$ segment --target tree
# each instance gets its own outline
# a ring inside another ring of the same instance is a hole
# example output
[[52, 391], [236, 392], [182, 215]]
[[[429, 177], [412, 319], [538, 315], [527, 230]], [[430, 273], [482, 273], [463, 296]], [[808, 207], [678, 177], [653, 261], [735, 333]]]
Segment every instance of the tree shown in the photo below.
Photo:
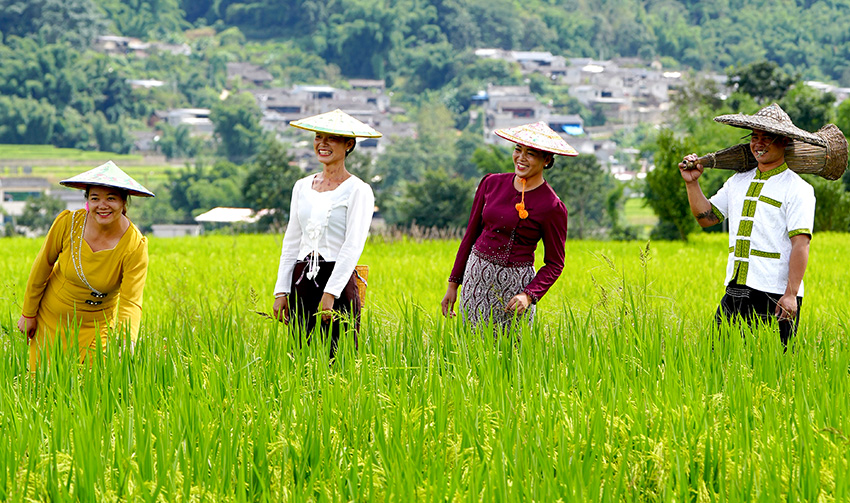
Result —
[[108, 14], [117, 29], [122, 35], [141, 38], [161, 38], [169, 34], [181, 31], [187, 26], [179, 0], [99, 0], [100, 5]]
[[624, 193], [626, 184], [621, 183], [617, 183], [614, 189], [609, 192], [606, 198], [606, 211], [611, 224], [611, 229], [609, 235], [612, 239], [624, 241], [637, 239], [638, 234], [636, 226], [625, 224], [621, 222], [621, 216], [624, 204]]
[[840, 103], [836, 109], [836, 116], [835, 123], [844, 134], [846, 137], [850, 132], [850, 99], [846, 99]]
[[455, 143], [456, 158], [453, 164], [455, 173], [467, 179], [476, 179], [482, 176], [478, 166], [473, 158], [478, 149], [485, 144], [479, 133], [463, 132], [457, 139]]
[[266, 210], [273, 210], [271, 214], [261, 218], [259, 225], [264, 228], [281, 229], [287, 221], [289, 214], [292, 191], [295, 182], [304, 175], [300, 169], [293, 165], [293, 157], [280, 142], [273, 140], [267, 142], [254, 161], [249, 167], [249, 171], [243, 183], [243, 192], [246, 205], [255, 211]]
[[405, 184], [404, 196], [399, 203], [400, 223], [408, 225], [415, 224], [424, 227], [451, 228], [460, 228], [467, 224], [472, 205], [475, 182], [458, 176], [450, 177], [444, 169], [430, 169], [424, 173], [422, 181]]
[[219, 142], [219, 152], [232, 162], [243, 162], [257, 153], [264, 140], [264, 135], [260, 122], [261, 112], [253, 96], [248, 93], [236, 94], [212, 106], [210, 118], [215, 128], [215, 134]]
[[686, 142], [675, 139], [672, 130], [664, 129], [658, 136], [654, 145], [655, 168], [647, 175], [645, 195], [648, 204], [658, 216], [659, 221], [651, 236], [655, 239], [678, 239], [686, 241], [690, 233], [697, 229], [697, 224], [691, 213], [684, 182], [679, 172], [678, 164], [685, 155], [696, 150]]
[[796, 126], [811, 132], [816, 131], [832, 120], [835, 96], [815, 89], [807, 85], [798, 84], [786, 94], [780, 102], [780, 106], [786, 111]]
[[56, 109], [44, 100], [36, 100], [24, 98], [0, 96], [0, 143], [19, 144], [44, 144], [50, 142], [56, 122]]
[[208, 19], [216, 14], [212, 13], [215, 0], [180, 0], [180, 8], [184, 11], [186, 20], [190, 23], [194, 23], [202, 18], [207, 18], [206, 21], [210, 24], [216, 19]]
[[480, 175], [507, 172], [513, 170], [513, 163], [511, 155], [506, 149], [493, 144], [477, 148], [472, 155], [472, 161], [477, 167]]
[[[850, 194], [844, 188], [844, 184], [814, 176], [805, 176], [806, 180], [813, 186], [815, 192], [816, 204], [814, 231], [819, 232], [829, 231], [840, 232], [850, 232]], [[847, 173], [842, 177], [846, 182], [850, 177]]]
[[29, 228], [33, 231], [40, 234], [46, 233], [59, 213], [65, 209], [64, 203], [59, 199], [46, 194], [41, 194], [27, 200], [22, 214], [17, 220], [17, 224]]
[[603, 170], [595, 155], [581, 155], [574, 157], [558, 158], [554, 167], [544, 175], [548, 182], [563, 201], [568, 211], [571, 229], [575, 229], [576, 234], [579, 239], [585, 238], [591, 227], [599, 228], [608, 226], [606, 209], [608, 205], [607, 199], [610, 192], [615, 189], [615, 183], [613, 177]]
[[178, 158], [193, 158], [201, 151], [204, 141], [200, 138], [192, 136], [189, 126], [182, 124], [175, 127], [167, 123], [163, 122], [156, 125], [160, 133], [157, 143], [159, 149], [167, 159]]
[[155, 193], [157, 197], [151, 198], [133, 198], [132, 205], [128, 210], [128, 214], [133, 222], [143, 233], [147, 233], [151, 231], [153, 225], [162, 224], [171, 224], [181, 220], [181, 215], [171, 206], [169, 189], [165, 186], [159, 185], [149, 186], [146, 186]]
[[391, 51], [400, 44], [399, 24], [395, 10], [379, 2], [361, 0], [350, 2], [345, 10], [332, 12], [327, 20], [318, 25], [326, 29], [326, 48], [321, 54], [326, 60], [339, 66], [345, 76], [381, 79], [387, 76], [386, 70]]
[[99, 151], [113, 152], [125, 154], [129, 152], [133, 145], [133, 139], [123, 122], [112, 124], [104, 117], [102, 113], [99, 112], [87, 115], [92, 125], [93, 132]]
[[765, 104], [781, 100], [795, 82], [799, 81], [799, 75], [789, 75], [782, 71], [776, 62], [764, 60], [741, 67], [734, 67], [727, 72], [727, 85], [753, 97], [761, 104]]
[[425, 150], [421, 142], [413, 138], [405, 137], [395, 140], [376, 161], [375, 172], [382, 177], [384, 189], [391, 189], [398, 186], [403, 181], [419, 181], [427, 169], [435, 167], [429, 152]]
[[6, 40], [9, 36], [38, 37], [48, 44], [66, 42], [76, 48], [87, 48], [95, 37], [106, 31], [106, 21], [93, 0], [0, 0], [0, 10], [3, 14], [0, 18], [0, 40]]
[[441, 88], [454, 77], [456, 53], [450, 44], [444, 42], [437, 44], [425, 44], [403, 51], [405, 61], [400, 67], [400, 71], [404, 73], [406, 78], [405, 90], [412, 94], [421, 93], [427, 90]]
[[167, 191], [170, 195], [171, 206], [180, 214], [183, 222], [193, 222], [192, 218], [198, 214], [218, 206], [242, 206], [244, 202], [242, 191], [244, 184], [243, 179], [244, 175], [241, 167], [222, 159], [209, 168], [199, 163], [192, 167], [175, 172], [169, 171], [168, 175]]
[[[150, 105], [137, 99], [128, 80], [130, 76], [128, 70], [106, 55], [99, 54], [91, 58], [84, 59], [78, 63], [80, 67], [78, 71], [82, 73], [83, 83], [78, 86], [86, 91], [80, 96], [76, 96], [71, 105], [83, 114], [88, 114], [92, 112], [101, 112], [111, 125], [133, 117], [147, 117], [151, 110]], [[77, 103], [78, 98], [85, 102]]]
[[97, 145], [92, 125], [75, 109], [69, 106], [64, 108], [62, 114], [58, 118], [53, 134], [50, 140], [53, 145], [62, 148], [75, 148], [85, 150], [93, 150], [97, 148]]

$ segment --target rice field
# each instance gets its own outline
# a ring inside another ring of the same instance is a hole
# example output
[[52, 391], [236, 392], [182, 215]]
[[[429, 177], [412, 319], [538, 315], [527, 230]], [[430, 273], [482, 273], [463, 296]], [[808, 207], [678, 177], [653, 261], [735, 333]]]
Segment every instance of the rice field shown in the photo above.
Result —
[[118, 154], [110, 152], [91, 151], [69, 148], [60, 148], [50, 145], [1, 144], [0, 145], [0, 158], [6, 163], [17, 161], [33, 161], [37, 163], [57, 161], [78, 162], [103, 162], [112, 159], [118, 162], [122, 160], [131, 161], [140, 161], [143, 156], [132, 154]]
[[269, 235], [150, 239], [150, 265], [141, 338], [132, 355], [115, 343], [93, 366], [83, 368], [66, 358], [55, 358], [32, 379], [26, 372], [27, 346], [14, 328], [28, 270], [41, 241], [16, 238], [0, 242], [0, 501], [181, 501], [850, 501], [850, 346], [848, 342], [846, 235], [822, 234], [813, 240], [801, 329], [793, 349], [785, 353], [770, 327], [715, 333], [711, 322], [720, 295], [727, 243], [722, 235], [700, 235], [689, 243], [567, 242], [567, 271], [540, 304], [534, 327], [496, 338], [491, 330], [471, 331], [459, 319], [443, 320], [438, 310], [458, 242], [370, 241], [361, 262], [370, 266], [367, 306], [358, 350], [345, 340], [333, 364], [321, 344], [301, 346], [283, 326], [252, 311], [269, 311], [281, 237]]
[[58, 148], [51, 145], [22, 145], [0, 144], [0, 177], [45, 177], [52, 183], [56, 183], [60, 180], [71, 177], [108, 161], [112, 160], [131, 176], [144, 185], [151, 185], [167, 181], [167, 170], [177, 171], [184, 168], [186, 164], [175, 161], [167, 161], [163, 158], [147, 158], [138, 154], [118, 154], [110, 152], [90, 151], [67, 148]]

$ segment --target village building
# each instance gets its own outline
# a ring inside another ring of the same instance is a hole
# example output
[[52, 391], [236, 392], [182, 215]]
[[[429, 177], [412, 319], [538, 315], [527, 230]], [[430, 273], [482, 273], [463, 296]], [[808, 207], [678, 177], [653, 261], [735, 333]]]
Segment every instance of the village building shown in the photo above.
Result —
[[164, 119], [170, 126], [177, 127], [183, 125], [188, 126], [192, 134], [197, 135], [211, 135], [214, 131], [214, 126], [210, 118], [210, 109], [202, 108], [179, 108], [170, 110], [164, 114]]
[[14, 176], [10, 177], [0, 177], [0, 211], [0, 223], [4, 223], [10, 217], [16, 217], [23, 214], [24, 208], [28, 199], [39, 196], [50, 189], [50, 182], [45, 178], [39, 177], [19, 176]]
[[0, 225], [21, 216], [29, 200], [44, 195], [58, 199], [62, 202], [63, 208], [71, 211], [83, 208], [85, 204], [85, 199], [81, 191], [53, 185], [47, 178], [30, 176], [10, 176], [8, 177], [0, 177]]
[[162, 238], [185, 237], [196, 237], [201, 235], [203, 231], [203, 226], [200, 224], [153, 224], [151, 227], [153, 237]]
[[145, 42], [137, 38], [111, 35], [104, 35], [96, 37], [94, 41], [92, 47], [95, 51], [114, 56], [119, 56], [132, 54], [137, 57], [144, 58], [154, 51], [167, 52], [174, 55], [189, 56], [192, 52], [190, 47], [186, 43], [178, 44], [172, 44], [160, 42]]
[[257, 87], [263, 87], [271, 83], [274, 79], [270, 72], [261, 66], [246, 62], [228, 62], [226, 65], [227, 82], [237, 80], [247, 84], [251, 84]]
[[274, 132], [281, 140], [290, 144], [291, 148], [290, 152], [295, 158], [295, 163], [305, 171], [315, 167], [315, 157], [307, 134], [289, 127], [290, 122], [304, 117], [341, 109], [350, 115], [382, 132], [382, 138], [358, 138], [357, 148], [374, 156], [380, 155], [395, 137], [409, 137], [415, 135], [415, 124], [395, 124], [391, 118], [393, 114], [403, 113], [405, 111], [392, 107], [390, 98], [384, 91], [385, 85], [382, 80], [354, 79], [349, 81], [350, 89], [345, 89], [324, 85], [297, 85], [290, 88], [257, 88], [248, 90], [255, 98], [262, 113], [261, 124], [264, 130]]

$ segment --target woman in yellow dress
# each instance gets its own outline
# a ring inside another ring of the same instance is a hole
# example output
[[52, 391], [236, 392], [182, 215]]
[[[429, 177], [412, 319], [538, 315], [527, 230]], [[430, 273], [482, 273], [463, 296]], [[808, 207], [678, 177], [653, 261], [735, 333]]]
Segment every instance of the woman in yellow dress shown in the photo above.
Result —
[[69, 338], [76, 336], [81, 364], [90, 352], [104, 351], [110, 330], [129, 335], [132, 345], [138, 336], [141, 317], [142, 300], [148, 264], [147, 240], [125, 215], [129, 196], [154, 197], [152, 193], [110, 162], [60, 183], [61, 185], [86, 190], [86, 208], [74, 211], [65, 210], [59, 214], [52, 225], [30, 272], [18, 329], [27, 335], [30, 348], [29, 371], [35, 371], [42, 356], [47, 358], [58, 334], [64, 347], [68, 346]]

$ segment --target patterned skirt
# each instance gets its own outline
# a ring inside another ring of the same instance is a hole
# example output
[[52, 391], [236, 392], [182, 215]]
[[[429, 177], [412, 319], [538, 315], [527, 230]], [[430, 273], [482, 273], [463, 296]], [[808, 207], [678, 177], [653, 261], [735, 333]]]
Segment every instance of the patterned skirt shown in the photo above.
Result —
[[[513, 312], [506, 312], [505, 307], [512, 297], [520, 293], [534, 279], [535, 271], [532, 265], [527, 265], [516, 267], [500, 266], [481, 257], [473, 250], [469, 257], [464, 274], [464, 282], [461, 289], [460, 308], [466, 321], [476, 326], [480, 323], [487, 323], [491, 318], [495, 324], [505, 327], [511, 325], [516, 316]], [[525, 319], [531, 324], [537, 307], [533, 303], [518, 319]]]

